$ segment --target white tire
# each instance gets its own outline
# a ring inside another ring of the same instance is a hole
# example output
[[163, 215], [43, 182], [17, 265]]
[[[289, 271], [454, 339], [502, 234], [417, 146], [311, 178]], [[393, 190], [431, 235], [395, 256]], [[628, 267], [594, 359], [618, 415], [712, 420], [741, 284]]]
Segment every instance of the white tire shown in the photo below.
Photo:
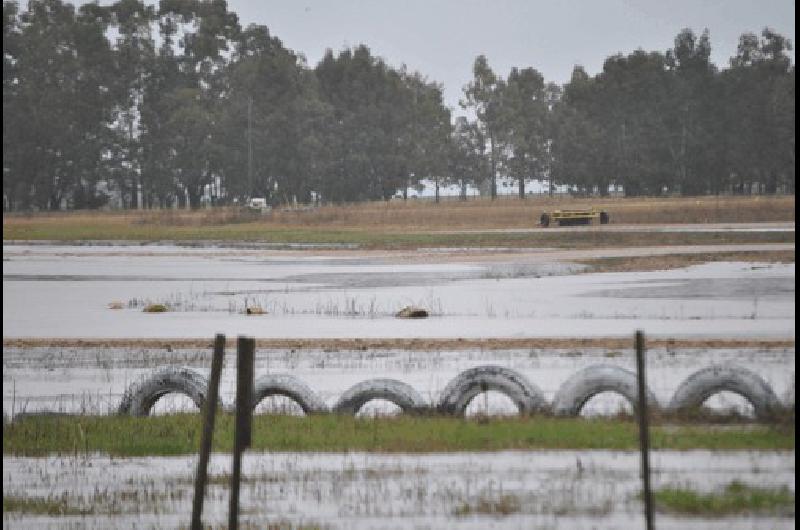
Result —
[[760, 376], [749, 370], [740, 367], [716, 365], [698, 371], [689, 376], [677, 389], [670, 403], [669, 408], [673, 412], [700, 407], [705, 400], [718, 392], [727, 391], [736, 393], [744, 397], [752, 404], [756, 417], [760, 419], [766, 419], [781, 408], [781, 404], [771, 387]]
[[[638, 383], [636, 374], [621, 367], [610, 365], [593, 365], [585, 368], [577, 372], [561, 385], [553, 401], [552, 410], [555, 415], [570, 416], [578, 416], [586, 403], [594, 396], [603, 392], [615, 392], [626, 398], [635, 410], [638, 400]], [[658, 408], [658, 402], [651, 390], [645, 389], [648, 407]]]
[[514, 402], [521, 414], [527, 414], [548, 409], [548, 404], [539, 388], [534, 385], [523, 375], [516, 371], [503, 367], [491, 365], [486, 365], [469, 369], [461, 373], [449, 382], [442, 393], [439, 403], [439, 411], [446, 414], [463, 416], [468, 405], [474, 397], [481, 393], [489, 391], [496, 391], [504, 394]]
[[254, 384], [254, 393], [252, 405], [254, 409], [263, 399], [270, 396], [279, 395], [290, 398], [298, 404], [306, 415], [329, 412], [325, 404], [309, 386], [293, 376], [285, 374], [270, 374], [259, 377]]
[[130, 385], [123, 397], [118, 410], [119, 413], [135, 416], [147, 416], [156, 402], [166, 394], [175, 393], [187, 395], [201, 410], [205, 402], [208, 389], [208, 381], [206, 377], [188, 368], [165, 367], [157, 370], [151, 374]]
[[380, 399], [390, 401], [402, 409], [404, 413], [419, 412], [429, 407], [421, 395], [411, 386], [403, 382], [391, 379], [372, 379], [354, 385], [343, 394], [333, 408], [334, 412], [341, 414], [355, 415], [369, 400]]

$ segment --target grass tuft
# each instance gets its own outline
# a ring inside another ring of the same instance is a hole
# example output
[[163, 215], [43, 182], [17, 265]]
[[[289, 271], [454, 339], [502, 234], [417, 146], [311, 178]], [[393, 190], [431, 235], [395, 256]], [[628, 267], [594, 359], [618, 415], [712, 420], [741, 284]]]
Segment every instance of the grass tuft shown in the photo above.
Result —
[[168, 307], [164, 304], [156, 303], [154, 304], [149, 304], [143, 308], [143, 312], [150, 313], [157, 313], [168, 312]]
[[522, 507], [520, 499], [516, 496], [511, 494], [506, 494], [496, 498], [490, 498], [481, 496], [475, 503], [463, 503], [454, 510], [454, 515], [459, 516], [467, 516], [477, 514], [483, 515], [504, 516], [520, 512]]
[[718, 517], [735, 514], [754, 513], [776, 513], [781, 515], [794, 516], [794, 494], [787, 487], [775, 488], [765, 488], [749, 486], [738, 481], [733, 481], [725, 487], [723, 491], [712, 493], [700, 493], [691, 489], [675, 487], [662, 489], [655, 492], [654, 497], [658, 508], [665, 511], [689, 515], [708, 516]]
[[82, 515], [90, 514], [91, 510], [79, 508], [68, 504], [65, 499], [58, 499], [35, 497], [3, 496], [3, 513], [13, 512], [37, 515], [59, 516]]

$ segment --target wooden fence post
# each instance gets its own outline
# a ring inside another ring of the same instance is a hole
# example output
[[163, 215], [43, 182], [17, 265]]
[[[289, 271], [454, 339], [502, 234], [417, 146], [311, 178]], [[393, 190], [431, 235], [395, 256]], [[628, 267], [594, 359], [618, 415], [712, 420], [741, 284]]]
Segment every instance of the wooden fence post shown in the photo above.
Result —
[[255, 340], [251, 338], [239, 336], [237, 344], [237, 374], [236, 411], [233, 454], [233, 466], [231, 480], [231, 491], [229, 513], [229, 530], [236, 530], [238, 526], [239, 494], [241, 467], [241, 458], [243, 450], [251, 445], [252, 402], [253, 398], [254, 374], [254, 362]]
[[219, 385], [224, 355], [225, 341], [225, 335], [217, 334], [215, 338], [207, 397], [203, 410], [204, 420], [200, 451], [196, 476], [192, 511], [191, 530], [200, 530], [202, 526], [201, 520], [207, 476], [207, 467], [211, 446], [219, 392]]
[[646, 396], [646, 382], [644, 357], [645, 351], [644, 333], [639, 329], [635, 335], [635, 344], [637, 367], [638, 395], [638, 417], [641, 459], [641, 469], [643, 484], [643, 497], [645, 513], [646, 530], [654, 530], [654, 523], [652, 499], [650, 480], [649, 449], [648, 410]]

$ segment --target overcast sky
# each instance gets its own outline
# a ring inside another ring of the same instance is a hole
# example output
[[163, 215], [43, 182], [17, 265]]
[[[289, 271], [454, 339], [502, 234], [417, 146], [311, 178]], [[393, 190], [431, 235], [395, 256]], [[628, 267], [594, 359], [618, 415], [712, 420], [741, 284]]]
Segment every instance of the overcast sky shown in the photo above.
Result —
[[485, 0], [386, 0], [228, 0], [229, 8], [237, 13], [243, 26], [252, 23], [263, 24], [289, 48], [305, 55], [312, 68], [329, 48], [337, 50], [363, 43], [393, 66], [405, 65], [444, 85], [446, 104], [461, 113], [458, 104], [463, 86], [470, 80], [472, 63], [477, 55], [485, 54], [494, 71], [505, 76], [512, 66], [537, 68], [547, 81], [567, 82], [574, 65], [580, 64], [591, 74], [598, 73], [606, 57], [618, 52], [629, 53], [636, 49], [665, 51], [672, 47], [675, 35], [683, 28], [690, 27], [699, 35], [705, 27], [710, 30], [713, 62], [720, 67], [727, 67], [729, 58], [735, 53], [739, 35], [747, 31], [759, 33], [767, 25], [795, 42], [795, 4], [794, 0]]
[[326, 48], [339, 49], [364, 43], [391, 65], [403, 64], [444, 85], [446, 104], [457, 109], [462, 87], [470, 80], [472, 63], [478, 54], [485, 54], [495, 72], [506, 75], [512, 66], [537, 68], [548, 81], [567, 82], [574, 65], [582, 64], [590, 74], [598, 73], [606, 57], [617, 52], [627, 53], [639, 48], [664, 51], [672, 47], [675, 35], [683, 28], [689, 27], [699, 34], [706, 27], [710, 30], [713, 63], [727, 68], [729, 58], [735, 53], [739, 35], [748, 31], [759, 33], [766, 25], [795, 41], [795, 0], [597, 0], [496, 0], [490, 1], [442, 0], [369, 1], [365, 0], [228, 0], [230, 9], [238, 13], [242, 24], [262, 23], [289, 48], [304, 54], [312, 67], [321, 58]]

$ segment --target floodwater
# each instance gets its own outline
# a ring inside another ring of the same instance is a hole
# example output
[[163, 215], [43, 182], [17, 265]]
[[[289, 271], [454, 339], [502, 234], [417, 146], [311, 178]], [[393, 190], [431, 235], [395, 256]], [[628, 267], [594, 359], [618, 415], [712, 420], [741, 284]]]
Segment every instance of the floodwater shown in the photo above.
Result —
[[[4, 245], [3, 280], [3, 337], [133, 338], [210, 337], [219, 332], [267, 338], [506, 337], [561, 337], [628, 336], [637, 328], [653, 336], [739, 338], [794, 338], [794, 322], [795, 264], [714, 263], [669, 271], [577, 274], [584, 266], [558, 259], [559, 252], [549, 252], [550, 259], [527, 262], [508, 255], [505, 261], [483, 262], [466, 257], [434, 263], [360, 255], [219, 249], [213, 250], [155, 246], [123, 247]], [[431, 318], [413, 321], [396, 319], [393, 314], [406, 305], [419, 305], [431, 311]], [[141, 310], [148, 303], [167, 303], [173, 311], [148, 315]], [[247, 316], [243, 310], [256, 305], [267, 315]], [[111, 302], [120, 302], [124, 309], [108, 309]]]
[[[588, 337], [629, 336], [638, 328], [653, 336], [720, 338], [794, 338], [794, 264], [721, 263], [648, 273], [581, 274], [575, 251], [544, 251], [533, 258], [504, 252], [476, 258], [469, 253], [434, 262], [365, 253], [147, 246], [104, 246], [3, 245], [3, 337], [143, 338], [210, 337], [219, 332], [260, 338], [413, 337]], [[315, 525], [333, 529], [642, 528], [638, 453], [601, 451], [520, 451], [516, 452], [403, 455], [356, 453], [245, 453], [241, 502], [243, 521]], [[63, 499], [71, 506], [95, 508], [86, 516], [38, 516], [3, 513], [4, 528], [155, 528], [188, 526], [196, 457], [113, 458], [97, 454], [35, 458], [3, 457], [3, 495]], [[350, 385], [372, 378], [394, 378], [410, 384], [432, 405], [448, 382], [463, 370], [483, 364], [498, 364], [523, 372], [551, 401], [561, 384], [580, 369], [593, 364], [611, 364], [634, 370], [633, 351], [601, 348], [419, 351], [257, 349], [255, 374], [290, 373], [305, 382], [331, 407]], [[39, 411], [103, 414], [115, 411], [127, 386], [162, 365], [189, 366], [207, 375], [211, 351], [185, 348], [81, 348], [43, 347], [3, 349], [3, 417]], [[654, 486], [681, 485], [711, 492], [735, 480], [756, 485], [794, 487], [794, 452], [653, 452]], [[759, 373], [782, 399], [794, 394], [795, 348], [650, 349], [648, 353], [648, 384], [664, 406], [682, 381], [694, 371], [714, 363], [736, 364]], [[674, 517], [658, 514], [658, 529], [719, 529], [794, 528], [794, 516], [771, 515], [716, 519]], [[222, 526], [227, 518], [228, 490], [222, 475], [229, 473], [230, 455], [212, 455], [204, 522]], [[513, 403], [491, 392], [473, 401], [467, 413], [514, 413]], [[590, 400], [584, 414], [611, 414], [629, 407], [618, 396], [602, 394]], [[233, 401], [235, 352], [227, 349], [220, 394], [227, 405]], [[503, 498], [520, 507], [508, 515], [459, 515]], [[723, 393], [710, 399], [708, 405], [751, 413], [743, 398]], [[433, 315], [425, 320], [399, 320], [392, 314], [408, 304], [425, 306]], [[169, 396], [158, 402], [156, 413], [193, 408], [185, 399]], [[141, 308], [150, 302], [169, 303], [172, 312], [146, 315]], [[298, 411], [278, 398], [264, 402], [260, 410]], [[392, 412], [391, 404], [372, 402], [362, 412]], [[242, 312], [256, 304], [269, 314], [248, 317]], [[111, 302], [122, 302], [123, 309], [108, 309]]]
[[[479, 365], [492, 364], [505, 366], [523, 373], [551, 401], [561, 384], [578, 370], [595, 364], [609, 364], [636, 371], [632, 350], [586, 349], [546, 349], [431, 351], [386, 350], [382, 351], [257, 349], [255, 361], [255, 375], [290, 373], [303, 381], [330, 406], [352, 385], [371, 378], [392, 378], [405, 382], [415, 388], [428, 403], [435, 404], [448, 382], [460, 372]], [[115, 411], [127, 386], [160, 366], [187, 366], [207, 375], [210, 369], [210, 349], [107, 348], [6, 347], [3, 356], [3, 408], [5, 416], [44, 410], [59, 412], [103, 414]], [[714, 364], [737, 365], [754, 371], [770, 385], [780, 399], [794, 388], [795, 348], [711, 349], [681, 349], [653, 348], [648, 351], [648, 384], [661, 404], [666, 406], [681, 382], [696, 370]], [[490, 392], [474, 400], [467, 412], [516, 413], [516, 407], [504, 396]], [[590, 400], [585, 411], [589, 414], [611, 414], [630, 407], [617, 394], [603, 393]], [[235, 350], [229, 347], [224, 363], [220, 391], [224, 404], [232, 404], [235, 392]], [[746, 414], [752, 411], [744, 400], [733, 394], [723, 393], [709, 400], [712, 407], [733, 409]], [[165, 398], [156, 412], [195, 408], [188, 399]], [[263, 407], [292, 412], [299, 410], [281, 397], [266, 401]], [[389, 412], [389, 405], [375, 403], [374, 408], [363, 411]]]
[[[512, 451], [487, 453], [422, 454], [318, 453], [244, 453], [240, 523], [313, 525], [335, 529], [474, 529], [591, 528], [596, 529], [643, 528], [639, 472], [640, 458], [638, 452], [584, 451]], [[58, 499], [78, 508], [94, 508], [93, 514], [84, 516], [35, 516], [5, 513], [3, 526], [9, 528], [152, 528], [189, 526], [196, 457], [113, 458], [99, 454], [34, 458], [3, 458], [3, 496], [22, 496]], [[656, 451], [651, 454], [653, 488], [680, 486], [707, 492], [718, 490], [735, 480], [760, 487], [787, 487], [794, 492], [795, 452], [764, 452]], [[681, 517], [658, 513], [655, 520], [659, 529], [794, 529], [794, 514], [712, 519]], [[204, 507], [204, 524], [225, 525], [227, 517], [231, 455], [213, 454], [209, 466], [210, 481]], [[503, 498], [511, 509], [509, 514], [461, 514]]]

